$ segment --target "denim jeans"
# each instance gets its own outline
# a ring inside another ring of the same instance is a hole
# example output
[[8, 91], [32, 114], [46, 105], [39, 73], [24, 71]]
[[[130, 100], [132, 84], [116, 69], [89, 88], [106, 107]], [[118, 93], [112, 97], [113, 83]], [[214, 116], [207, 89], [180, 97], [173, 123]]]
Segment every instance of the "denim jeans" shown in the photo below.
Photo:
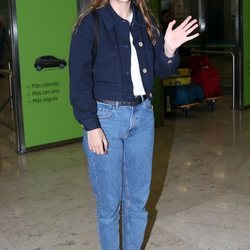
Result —
[[142, 244], [148, 216], [145, 206], [149, 195], [151, 179], [153, 147], [154, 141], [154, 119], [153, 108], [150, 100], [146, 99], [143, 103], [135, 106], [121, 106], [113, 105], [97, 102], [97, 113], [103, 130], [108, 140], [108, 153], [105, 155], [98, 155], [88, 150], [87, 133], [84, 134], [83, 144], [85, 153], [87, 157], [90, 178], [96, 198], [97, 208], [97, 216], [100, 241], [102, 250], [120, 250], [119, 230], [120, 208], [122, 212], [122, 244], [124, 250], [140, 250]]

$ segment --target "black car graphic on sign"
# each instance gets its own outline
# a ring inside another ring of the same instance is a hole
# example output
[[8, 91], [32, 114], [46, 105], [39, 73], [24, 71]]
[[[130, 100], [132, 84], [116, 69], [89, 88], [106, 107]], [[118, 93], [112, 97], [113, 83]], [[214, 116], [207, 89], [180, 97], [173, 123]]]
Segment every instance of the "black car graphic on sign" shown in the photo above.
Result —
[[34, 67], [39, 71], [43, 69], [43, 68], [47, 68], [58, 67], [62, 69], [67, 65], [66, 61], [63, 59], [55, 58], [57, 57], [50, 55], [46, 55], [48, 56], [42, 56], [37, 58], [34, 64]]

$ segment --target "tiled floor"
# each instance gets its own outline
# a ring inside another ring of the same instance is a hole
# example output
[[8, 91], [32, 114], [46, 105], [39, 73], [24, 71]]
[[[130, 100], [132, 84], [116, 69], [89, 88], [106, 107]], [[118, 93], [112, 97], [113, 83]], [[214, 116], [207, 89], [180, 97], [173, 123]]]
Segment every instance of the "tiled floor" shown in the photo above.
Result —
[[[250, 244], [250, 109], [243, 112], [230, 110], [230, 99], [226, 98], [218, 103], [215, 112], [208, 112], [205, 105], [201, 105], [192, 111], [190, 118], [183, 119], [178, 112], [176, 117], [166, 119], [165, 127], [156, 128], [156, 140], [152, 188], [148, 206], [150, 213], [150, 218], [145, 243], [148, 250], [249, 250]], [[95, 214], [95, 204], [87, 175], [86, 162], [79, 143], [51, 149], [34, 152], [19, 156], [13, 150], [14, 132], [0, 125], [0, 249], [11, 250], [95, 250], [99, 249], [96, 227]]]

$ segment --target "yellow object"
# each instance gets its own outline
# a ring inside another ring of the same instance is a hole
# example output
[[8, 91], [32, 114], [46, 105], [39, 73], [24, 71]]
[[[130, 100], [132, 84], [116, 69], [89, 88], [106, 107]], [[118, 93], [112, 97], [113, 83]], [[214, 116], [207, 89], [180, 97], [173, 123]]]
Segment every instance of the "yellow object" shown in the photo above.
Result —
[[191, 69], [187, 68], [178, 68], [176, 72], [177, 73], [173, 75], [168, 78], [163, 80], [163, 85], [166, 86], [173, 86], [182, 85], [186, 85], [191, 83]]
[[189, 68], [178, 68], [176, 72], [176, 75], [183, 76], [191, 76], [191, 69]]

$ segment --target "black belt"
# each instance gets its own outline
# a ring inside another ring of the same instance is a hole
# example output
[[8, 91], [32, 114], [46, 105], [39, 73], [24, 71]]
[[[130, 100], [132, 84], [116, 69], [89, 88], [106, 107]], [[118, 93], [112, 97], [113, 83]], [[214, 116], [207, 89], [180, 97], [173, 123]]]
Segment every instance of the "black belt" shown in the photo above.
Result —
[[124, 101], [116, 101], [108, 100], [98, 99], [97, 101], [107, 104], [109, 104], [115, 106], [135, 106], [142, 103], [143, 102], [147, 99], [147, 96], [145, 95], [141, 95], [143, 96], [137, 96], [134, 98], [130, 100]]

